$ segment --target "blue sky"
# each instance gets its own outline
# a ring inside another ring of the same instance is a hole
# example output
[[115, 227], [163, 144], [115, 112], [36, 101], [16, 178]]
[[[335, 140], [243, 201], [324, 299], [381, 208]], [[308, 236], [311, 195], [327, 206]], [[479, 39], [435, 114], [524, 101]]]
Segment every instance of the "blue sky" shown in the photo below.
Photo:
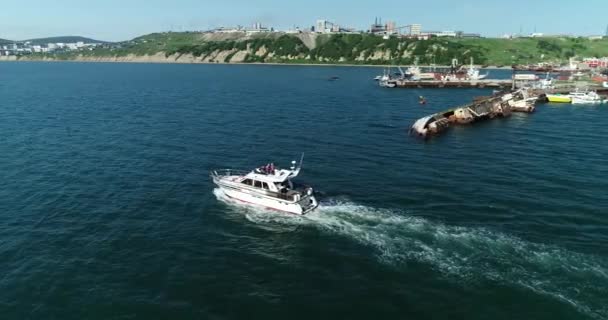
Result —
[[458, 0], [393, 1], [381, 0], [352, 1], [340, 0], [306, 0], [302, 1], [272, 0], [116, 0], [27, 0], [0, 0], [0, 38], [21, 40], [29, 38], [62, 35], [81, 35], [109, 41], [125, 40], [144, 34], [160, 31], [201, 30], [219, 26], [248, 25], [256, 21], [278, 28], [289, 28], [293, 26], [310, 27], [319, 18], [361, 29], [368, 28], [375, 16], [382, 17], [383, 21], [392, 20], [401, 25], [421, 23], [424, 30], [458, 30], [481, 33], [486, 36], [497, 36], [507, 33], [517, 33], [521, 28], [525, 32], [563, 33], [585, 35], [604, 34], [608, 23], [608, 0], [510, 0], [506, 1]]

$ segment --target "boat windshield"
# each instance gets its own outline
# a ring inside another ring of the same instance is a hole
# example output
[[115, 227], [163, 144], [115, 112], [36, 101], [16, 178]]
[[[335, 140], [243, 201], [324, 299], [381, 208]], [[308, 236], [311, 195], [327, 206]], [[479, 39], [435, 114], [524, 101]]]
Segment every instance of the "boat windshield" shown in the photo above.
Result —
[[277, 189], [281, 192], [286, 192], [291, 188], [290, 183], [288, 180], [282, 182], [277, 184]]

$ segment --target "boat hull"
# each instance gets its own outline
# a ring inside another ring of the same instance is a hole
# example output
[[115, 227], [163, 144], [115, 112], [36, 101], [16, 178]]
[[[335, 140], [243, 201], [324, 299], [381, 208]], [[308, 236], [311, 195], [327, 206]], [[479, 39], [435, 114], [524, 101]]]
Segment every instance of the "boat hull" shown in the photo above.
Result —
[[266, 196], [247, 189], [242, 189], [226, 184], [216, 182], [216, 184], [220, 189], [229, 199], [250, 205], [298, 215], [303, 215], [315, 209], [318, 205], [318, 203], [313, 195], [303, 197], [300, 201], [292, 201]]
[[550, 94], [546, 95], [546, 96], [549, 102], [560, 103], [570, 103], [572, 102], [572, 98], [570, 96], [564, 95], [548, 95]]
[[576, 98], [572, 98], [572, 104], [592, 105], [595, 104], [601, 104], [605, 101], [601, 100], [593, 99], [584, 99], [578, 98], [574, 97]]

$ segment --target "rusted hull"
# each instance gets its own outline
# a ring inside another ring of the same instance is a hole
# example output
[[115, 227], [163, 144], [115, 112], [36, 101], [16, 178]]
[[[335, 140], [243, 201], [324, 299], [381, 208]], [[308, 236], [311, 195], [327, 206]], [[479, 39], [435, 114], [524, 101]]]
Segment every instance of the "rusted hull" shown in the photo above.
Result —
[[520, 90], [516, 92], [498, 95], [481, 99], [477, 99], [471, 104], [454, 109], [451, 109], [424, 117], [416, 121], [409, 131], [420, 137], [428, 137], [439, 134], [445, 131], [450, 127], [454, 125], [464, 125], [483, 120], [498, 118], [503, 118], [511, 116], [512, 112], [520, 112], [531, 113], [535, 111], [534, 103], [537, 99], [528, 97], [531, 92]]

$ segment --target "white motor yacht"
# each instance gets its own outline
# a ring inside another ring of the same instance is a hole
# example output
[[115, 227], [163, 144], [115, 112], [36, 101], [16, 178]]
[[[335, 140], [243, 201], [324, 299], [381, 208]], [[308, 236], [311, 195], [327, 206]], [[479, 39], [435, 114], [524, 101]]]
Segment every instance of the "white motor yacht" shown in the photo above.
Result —
[[247, 173], [241, 171], [229, 169], [215, 170], [211, 172], [211, 176], [214, 182], [223, 192], [228, 198], [242, 202], [251, 205], [259, 206], [284, 212], [301, 215], [305, 214], [315, 209], [319, 205], [313, 194], [313, 190], [311, 187], [294, 185], [291, 179], [297, 177], [301, 169], [302, 160], [297, 168], [294, 160], [290, 169], [284, 169], [274, 168], [274, 165], [269, 165], [259, 168]]

